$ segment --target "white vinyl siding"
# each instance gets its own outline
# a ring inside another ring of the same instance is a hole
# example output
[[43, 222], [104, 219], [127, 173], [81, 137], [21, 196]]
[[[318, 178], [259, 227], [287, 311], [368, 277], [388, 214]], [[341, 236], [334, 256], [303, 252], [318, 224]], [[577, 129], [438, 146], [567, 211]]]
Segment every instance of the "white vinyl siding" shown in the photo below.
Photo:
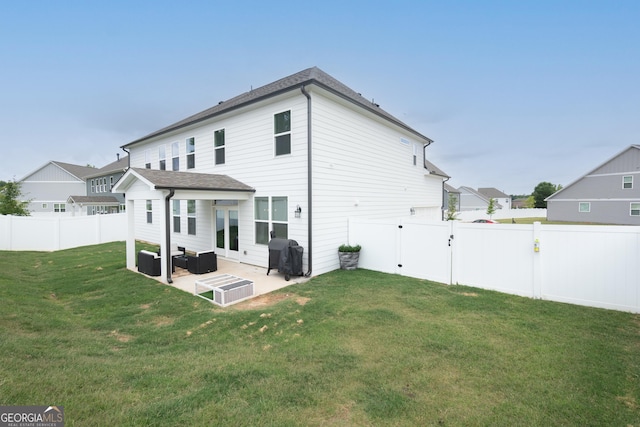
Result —
[[[416, 136], [395, 128], [376, 116], [356, 113], [352, 105], [317, 88], [310, 87], [313, 112], [313, 161], [314, 275], [337, 268], [337, 247], [346, 241], [348, 218], [352, 216], [382, 218], [409, 216], [412, 207], [418, 212], [428, 212], [438, 221], [442, 202], [442, 178], [425, 175], [422, 142]], [[140, 167], [144, 160], [143, 150], [148, 147], [156, 151], [161, 143], [170, 146], [176, 140], [183, 141], [191, 137], [196, 138], [198, 159], [194, 172], [224, 174], [253, 187], [256, 191], [248, 201], [239, 201], [238, 209], [240, 261], [255, 265], [266, 266], [268, 262], [264, 244], [256, 242], [254, 198], [280, 196], [287, 197], [287, 235], [305, 249], [305, 269], [308, 250], [308, 219], [309, 210], [307, 194], [307, 101], [298, 89], [246, 108], [240, 113], [221, 116], [167, 136], [157, 138], [131, 152], [131, 167]], [[191, 250], [207, 250], [213, 245], [214, 208], [211, 201], [196, 201], [197, 235], [192, 237], [182, 232], [180, 244]], [[291, 111], [291, 154], [274, 157], [274, 116], [285, 111]], [[225, 163], [216, 165], [214, 131], [224, 129]], [[293, 210], [300, 204], [302, 211], [301, 218], [295, 218]], [[405, 138], [410, 144], [399, 144], [400, 138]], [[416, 166], [412, 166], [415, 144]], [[185, 162], [187, 154], [183, 152], [180, 161]]]

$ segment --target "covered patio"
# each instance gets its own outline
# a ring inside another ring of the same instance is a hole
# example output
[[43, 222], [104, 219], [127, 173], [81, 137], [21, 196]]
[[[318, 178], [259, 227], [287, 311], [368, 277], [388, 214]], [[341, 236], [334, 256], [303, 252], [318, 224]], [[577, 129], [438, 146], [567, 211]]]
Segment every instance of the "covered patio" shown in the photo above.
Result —
[[[254, 290], [253, 297], [266, 294], [288, 286], [306, 282], [309, 278], [302, 276], [293, 276], [286, 282], [284, 274], [278, 273], [277, 269], [272, 269], [268, 276], [266, 268], [242, 263], [218, 257], [217, 262], [218, 269], [214, 272], [202, 274], [191, 274], [185, 269], [177, 268], [173, 276], [173, 281], [169, 285], [189, 293], [194, 294], [196, 280], [206, 279], [222, 275], [232, 275], [243, 279], [252, 281], [254, 285]], [[155, 277], [159, 282], [166, 283], [161, 277]]]

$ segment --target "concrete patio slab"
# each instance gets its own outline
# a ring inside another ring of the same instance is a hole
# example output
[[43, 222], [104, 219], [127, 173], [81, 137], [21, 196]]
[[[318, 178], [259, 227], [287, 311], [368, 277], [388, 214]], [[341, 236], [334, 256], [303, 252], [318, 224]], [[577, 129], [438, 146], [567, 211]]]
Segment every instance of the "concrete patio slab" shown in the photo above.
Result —
[[228, 274], [254, 282], [254, 297], [272, 292], [285, 287], [306, 282], [309, 278], [302, 276], [293, 276], [286, 282], [284, 274], [278, 273], [277, 269], [272, 269], [268, 276], [266, 268], [245, 264], [219, 257], [217, 261], [218, 270], [214, 272], [198, 275], [189, 273], [186, 269], [176, 268], [176, 272], [172, 276], [173, 281], [172, 286], [194, 295], [195, 281], [223, 274]]

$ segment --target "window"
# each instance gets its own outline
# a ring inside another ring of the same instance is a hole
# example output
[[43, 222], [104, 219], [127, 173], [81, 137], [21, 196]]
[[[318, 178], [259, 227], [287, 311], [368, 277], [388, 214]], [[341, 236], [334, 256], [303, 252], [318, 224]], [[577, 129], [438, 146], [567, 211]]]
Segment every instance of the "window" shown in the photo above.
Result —
[[579, 205], [579, 212], [582, 213], [589, 213], [590, 211], [590, 202], [580, 202]]
[[42, 205], [42, 209], [48, 209], [48, 205], [47, 203], [43, 203]]
[[121, 212], [125, 212], [126, 210], [126, 204], [121, 204], [119, 205], [120, 211]]
[[632, 189], [633, 187], [633, 176], [623, 176], [623, 189]]
[[290, 154], [291, 152], [291, 123], [290, 110], [274, 115], [275, 152], [275, 156]]
[[417, 164], [417, 158], [418, 148], [417, 144], [414, 144], [412, 145], [413, 149], [413, 155], [412, 159], [413, 161], [413, 165], [416, 166]]
[[189, 137], [191, 138], [187, 138], [186, 142], [187, 164], [187, 169], [191, 169], [195, 168], [195, 138], [193, 137]]
[[225, 164], [225, 130], [221, 129], [214, 132], [214, 148], [215, 164], [217, 165], [221, 164]]
[[633, 216], [640, 216], [640, 202], [634, 202], [630, 203], [630, 215]]
[[179, 171], [179, 144], [178, 142], [174, 142], [173, 144], [172, 142], [172, 170], [175, 171]]
[[287, 197], [257, 197], [254, 199], [255, 215], [255, 237], [256, 243], [263, 244], [268, 244], [270, 237], [270, 229], [274, 232], [275, 237], [288, 239], [288, 201]]
[[64, 203], [54, 203], [54, 212], [57, 212], [61, 213], [66, 212], [66, 204]]
[[111, 175], [110, 180], [109, 192], [111, 192], [113, 188], [114, 184], [114, 177], [112, 176]]
[[91, 193], [95, 193], [95, 181], [93, 178], [91, 181]]
[[152, 200], [146, 200], [146, 212], [147, 222], [148, 224], [152, 224]]
[[181, 201], [179, 200], [173, 200], [173, 230], [176, 234], [181, 232], [181, 223], [180, 212], [181, 206], [180, 208]]
[[188, 200], [187, 203], [188, 230], [188, 235], [196, 235], [196, 200]]
[[166, 150], [165, 145], [161, 145], [159, 148], [159, 169], [162, 170], [166, 170]]
[[145, 150], [145, 168], [150, 169], [151, 167], [151, 154], [150, 150]]

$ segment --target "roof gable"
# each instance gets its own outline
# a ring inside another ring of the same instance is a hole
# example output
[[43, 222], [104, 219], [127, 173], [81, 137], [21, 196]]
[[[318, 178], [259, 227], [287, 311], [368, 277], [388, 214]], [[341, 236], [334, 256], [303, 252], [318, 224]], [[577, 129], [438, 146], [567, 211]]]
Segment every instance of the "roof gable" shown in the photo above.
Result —
[[127, 188], [135, 181], [142, 181], [152, 189], [161, 190], [161, 189], [211, 191], [248, 192], [255, 192], [254, 188], [243, 183], [228, 176], [224, 175], [156, 170], [141, 168], [129, 168], [126, 172], [115, 185], [112, 191], [116, 193], [122, 192], [126, 192]]
[[96, 168], [71, 164], [57, 161], [50, 161], [24, 177], [19, 181], [66, 181], [70, 180], [83, 181], [85, 177], [97, 170]]
[[640, 145], [631, 145], [580, 177], [546, 198], [545, 200], [550, 200], [554, 198], [558, 195], [573, 187], [578, 183], [588, 176], [609, 173], [640, 172]]
[[214, 117], [283, 93], [301, 88], [306, 85], [314, 84], [345, 99], [350, 102], [391, 122], [410, 132], [421, 139], [432, 142], [429, 138], [421, 134], [379, 107], [379, 105], [367, 100], [361, 95], [318, 68], [312, 67], [273, 82], [219, 103], [215, 106], [200, 112], [129, 143], [122, 147], [127, 147], [144, 141]]

